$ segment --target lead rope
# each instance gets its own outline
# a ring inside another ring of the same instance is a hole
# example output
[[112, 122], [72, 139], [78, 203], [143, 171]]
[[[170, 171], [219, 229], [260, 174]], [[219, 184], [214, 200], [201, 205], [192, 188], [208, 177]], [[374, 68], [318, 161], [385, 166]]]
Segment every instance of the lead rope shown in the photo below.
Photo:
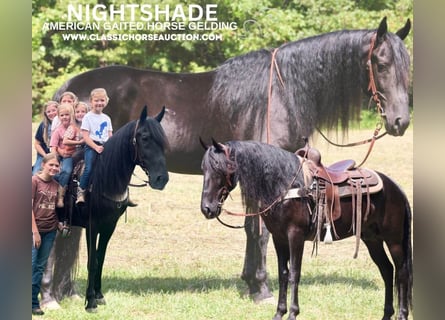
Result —
[[[269, 74], [268, 95], [267, 111], [266, 120], [266, 141], [269, 145], [270, 143], [270, 114], [272, 95], [272, 89], [273, 75], [274, 69], [276, 70], [279, 80], [284, 89], [284, 83], [280, 73], [278, 65], [276, 61], [276, 54], [279, 48], [275, 48], [272, 52], [270, 70]], [[259, 218], [259, 234], [261, 237], [262, 233], [262, 218], [260, 213]]]

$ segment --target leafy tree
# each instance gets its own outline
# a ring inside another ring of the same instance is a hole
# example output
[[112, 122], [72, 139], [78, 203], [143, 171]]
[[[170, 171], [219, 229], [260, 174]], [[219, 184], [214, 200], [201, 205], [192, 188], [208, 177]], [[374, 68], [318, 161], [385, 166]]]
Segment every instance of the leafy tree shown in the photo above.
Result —
[[[42, 105], [49, 100], [62, 83], [74, 75], [93, 68], [116, 64], [174, 72], [197, 72], [213, 69], [227, 59], [250, 51], [268, 47], [278, 47], [283, 43], [326, 32], [343, 29], [355, 29], [376, 28], [383, 17], [387, 15], [389, 29], [394, 32], [405, 23], [407, 18], [413, 19], [413, 0], [407, 0], [278, 0], [199, 0], [192, 1], [170, 0], [162, 1], [162, 5], [169, 4], [172, 9], [178, 4], [196, 4], [204, 6], [209, 3], [217, 4], [218, 22], [232, 22], [237, 24], [237, 30], [198, 30], [194, 33], [211, 33], [223, 35], [223, 41], [86, 41], [64, 40], [61, 34], [71, 32], [48, 30], [43, 29], [45, 23], [62, 21], [66, 20], [68, 4], [88, 4], [92, 7], [97, 4], [161, 4], [158, 0], [141, 1], [137, 0], [32, 0], [32, 97], [33, 115], [39, 114]], [[82, 34], [106, 34], [114, 31], [100, 30], [83, 30]], [[413, 31], [405, 42], [412, 56]], [[165, 34], [187, 32], [187, 31], [156, 30], [150, 33]], [[126, 30], [125, 33], [142, 34], [147, 30]], [[78, 30], [70, 33], [80, 33]]]

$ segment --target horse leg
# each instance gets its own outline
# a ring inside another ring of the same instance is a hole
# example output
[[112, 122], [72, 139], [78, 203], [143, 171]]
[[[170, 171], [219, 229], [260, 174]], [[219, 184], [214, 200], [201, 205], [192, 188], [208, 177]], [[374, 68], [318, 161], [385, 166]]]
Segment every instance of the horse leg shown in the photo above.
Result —
[[110, 239], [115, 229], [116, 224], [108, 228], [104, 228], [107, 230], [101, 230], [97, 251], [97, 268], [95, 277], [94, 284], [95, 297], [97, 304], [106, 304], [104, 296], [101, 290], [101, 283], [103, 267], [107, 246]]
[[[245, 217], [246, 249], [243, 269], [241, 277], [247, 284], [249, 288], [249, 293], [255, 302], [260, 302], [271, 298], [272, 296], [268, 283], [266, 266], [267, 248], [269, 237], [269, 232], [262, 222], [260, 228], [259, 217]], [[256, 205], [253, 207], [248, 205], [246, 209], [249, 213], [249, 209], [258, 207]]]
[[408, 265], [409, 261], [405, 261], [404, 257], [408, 257], [408, 254], [404, 253], [402, 244], [398, 243], [387, 243], [388, 248], [394, 263], [395, 267], [395, 283], [397, 288], [398, 304], [398, 313], [397, 320], [407, 320], [409, 312], [409, 306], [410, 284], [410, 269]]
[[300, 280], [301, 272], [302, 261], [304, 249], [304, 243], [305, 239], [303, 230], [299, 228], [295, 229], [291, 229], [288, 233], [290, 258], [290, 268], [289, 281], [291, 289], [291, 297], [288, 320], [295, 320], [298, 314], [300, 313], [298, 297], [298, 289]]
[[278, 270], [279, 287], [278, 302], [276, 312], [272, 320], [281, 320], [283, 316], [287, 311], [287, 295], [289, 271], [288, 267], [289, 255], [289, 247], [278, 243], [276, 239], [273, 236], [274, 247], [277, 254]]
[[83, 228], [72, 226], [70, 235], [67, 237], [58, 236], [58, 240], [55, 245], [56, 255], [53, 280], [54, 284], [54, 295], [58, 301], [62, 300], [63, 298], [77, 295], [77, 291], [75, 287], [74, 277], [75, 271], [75, 267], [78, 257], [80, 240]]
[[363, 239], [363, 240], [367, 247], [371, 257], [374, 262], [378, 267], [384, 282], [385, 286], [385, 291], [384, 314], [382, 320], [390, 320], [394, 313], [393, 302], [393, 276], [394, 268], [387, 255], [384, 249], [382, 240], [367, 240]]
[[87, 267], [88, 269], [88, 274], [86, 294], [85, 298], [86, 302], [85, 310], [88, 312], [97, 312], [97, 303], [95, 297], [94, 284], [95, 277], [97, 270], [97, 251], [96, 246], [98, 234], [96, 227], [92, 226], [88, 226], [86, 229], [86, 236], [88, 259]]

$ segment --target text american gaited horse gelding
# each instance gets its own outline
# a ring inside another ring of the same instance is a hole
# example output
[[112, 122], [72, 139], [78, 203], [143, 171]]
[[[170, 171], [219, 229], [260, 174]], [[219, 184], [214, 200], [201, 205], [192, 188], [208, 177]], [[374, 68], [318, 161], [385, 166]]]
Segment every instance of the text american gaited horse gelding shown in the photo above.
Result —
[[[367, 62], [370, 58], [376, 90], [385, 115], [383, 119], [386, 130], [392, 136], [402, 136], [410, 122], [408, 90], [410, 57], [402, 41], [408, 34], [411, 27], [410, 21], [395, 34], [388, 32], [385, 17], [375, 30], [346, 30], [329, 33], [284, 44], [275, 51], [272, 75], [270, 79], [273, 50], [263, 49], [229, 59], [213, 71], [193, 74], [187, 73], [168, 73], [137, 69], [124, 66], [113, 66], [95, 69], [78, 75], [67, 81], [56, 93], [55, 99], [64, 91], [68, 90], [77, 94], [80, 100], [88, 100], [90, 89], [96, 87], [104, 87], [111, 98], [106, 111], [111, 117], [115, 128], [138, 116], [140, 107], [148, 101], [153, 105], [167, 105], [167, 111], [162, 124], [170, 144], [170, 149], [166, 151], [168, 171], [187, 174], [201, 174], [200, 165], [203, 153], [199, 138], [207, 139], [213, 137], [221, 141], [236, 140], [248, 140], [267, 141], [267, 128], [270, 123], [270, 143], [293, 152], [302, 146], [302, 136], [310, 137], [316, 127], [330, 129], [340, 126], [346, 131], [350, 120], [357, 119], [364, 100], [368, 101], [371, 95], [369, 73]], [[266, 253], [269, 234], [265, 226], [260, 233], [257, 217], [247, 217], [245, 222], [247, 239], [245, 260], [242, 276], [255, 300], [272, 297], [267, 283]], [[247, 203], [247, 211], [256, 211], [256, 204]], [[269, 78], [271, 82], [269, 96]]]
[[[254, 141], [232, 141], [222, 144], [214, 141], [213, 146], [208, 147], [202, 161], [202, 168], [204, 176], [201, 204], [201, 210], [207, 219], [215, 218], [220, 214], [222, 205], [230, 192], [238, 183], [244, 200], [260, 203], [259, 212], [272, 236], [278, 259], [279, 294], [277, 309], [274, 320], [282, 319], [287, 310], [287, 290], [290, 283], [291, 300], [289, 307], [289, 320], [295, 319], [300, 311], [298, 299], [298, 289], [305, 240], [314, 240], [317, 232], [323, 237], [327, 230], [316, 227], [325, 223], [328, 216], [316, 215], [317, 195], [311, 181], [305, 183], [300, 159], [295, 154], [271, 145]], [[397, 184], [384, 174], [378, 173], [384, 186], [368, 196], [363, 193], [355, 198], [353, 196], [341, 197], [339, 202], [341, 214], [338, 218], [330, 221], [339, 239], [343, 239], [357, 233], [366, 245], [373, 261], [377, 265], [385, 284], [384, 320], [389, 320], [394, 313], [393, 302], [393, 278], [398, 298], [398, 310], [397, 319], [406, 320], [412, 304], [412, 288], [413, 282], [412, 261], [411, 226], [412, 217], [410, 206], [406, 196]], [[291, 188], [299, 188], [301, 196], [283, 199]], [[387, 245], [395, 267], [395, 279], [394, 268], [385, 252], [383, 243]]]
[[128, 185], [136, 165], [140, 166], [146, 173], [150, 187], [159, 190], [164, 188], [169, 179], [166, 164], [164, 149], [167, 145], [166, 137], [160, 122], [164, 114], [164, 109], [154, 118], [147, 117], [147, 108], [144, 107], [138, 120], [134, 120], [119, 128], [104, 145], [104, 151], [96, 158], [90, 179], [90, 192], [87, 196], [85, 206], [79, 207], [73, 204], [75, 199], [74, 193], [77, 189], [72, 186], [73, 181], [65, 198], [65, 209], [60, 209], [59, 219], [67, 219], [70, 224], [86, 228], [86, 235], [88, 254], [88, 280], [86, 292], [86, 310], [93, 313], [99, 304], [105, 302], [101, 289], [102, 271], [107, 245], [114, 231], [119, 218], [126, 211], [128, 200]]

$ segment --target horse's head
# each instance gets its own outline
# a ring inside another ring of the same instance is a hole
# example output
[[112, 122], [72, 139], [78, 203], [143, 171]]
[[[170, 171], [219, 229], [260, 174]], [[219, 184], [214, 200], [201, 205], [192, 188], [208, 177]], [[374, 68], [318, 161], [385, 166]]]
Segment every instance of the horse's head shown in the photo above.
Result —
[[[369, 75], [369, 81], [368, 90], [374, 97], [374, 101], [381, 104], [380, 111], [385, 122], [385, 128], [388, 133], [394, 136], [399, 136], [403, 135], [410, 121], [408, 90], [409, 84], [409, 72], [410, 58], [403, 41], [410, 31], [411, 23], [409, 18], [404, 27], [394, 34], [387, 31], [386, 16], [381, 22], [375, 34], [374, 35], [367, 53], [367, 60]], [[371, 64], [371, 69], [369, 69], [369, 60]]]
[[211, 219], [219, 216], [223, 204], [229, 194], [235, 187], [237, 182], [236, 173], [236, 163], [231, 157], [230, 152], [230, 148], [226, 145], [217, 142], [213, 140], [213, 146], [208, 147], [203, 144], [206, 149], [201, 166], [204, 175], [203, 182], [203, 189], [201, 199], [201, 210], [206, 218]]
[[149, 185], [154, 189], [163, 190], [169, 179], [168, 172], [166, 168], [165, 149], [167, 142], [165, 134], [160, 122], [162, 120], [165, 110], [165, 106], [158, 115], [153, 118], [147, 116], [147, 107], [145, 106], [142, 111], [139, 119], [136, 124], [133, 141], [133, 145], [135, 146], [135, 154], [136, 162], [146, 173], [149, 179]]

